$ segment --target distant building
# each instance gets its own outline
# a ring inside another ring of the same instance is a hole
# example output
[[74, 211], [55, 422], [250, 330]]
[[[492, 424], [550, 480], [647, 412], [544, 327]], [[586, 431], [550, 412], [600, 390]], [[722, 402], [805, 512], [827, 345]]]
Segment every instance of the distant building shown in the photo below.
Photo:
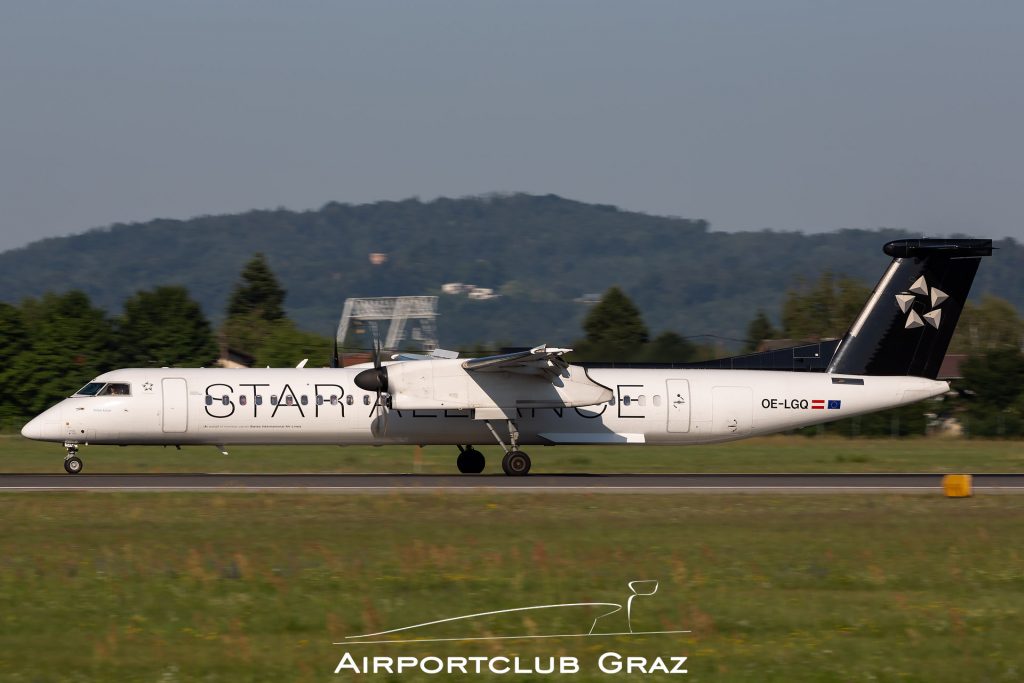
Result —
[[389, 257], [387, 253], [379, 252], [373, 252], [369, 254], [369, 260], [372, 265], [376, 266], [381, 265], [387, 262]]
[[472, 287], [472, 285], [468, 285], [458, 282], [452, 282], [448, 283], [442, 284], [441, 289], [444, 294], [453, 295], [457, 295], [463, 293], [467, 287]]
[[476, 300], [483, 300], [495, 298], [497, 296], [492, 288], [474, 287], [468, 292], [468, 298]]

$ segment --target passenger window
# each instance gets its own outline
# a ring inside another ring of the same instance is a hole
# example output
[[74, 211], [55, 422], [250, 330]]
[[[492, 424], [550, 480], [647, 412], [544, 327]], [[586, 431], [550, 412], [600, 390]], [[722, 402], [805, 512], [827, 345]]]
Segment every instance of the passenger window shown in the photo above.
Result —
[[285, 399], [285, 404], [288, 406], [293, 406], [294, 404], [294, 398], [292, 395], [288, 395]]
[[226, 406], [230, 404], [230, 400], [228, 395], [223, 395], [221, 400], [222, 404]]
[[330, 398], [330, 404], [333, 405], [338, 405], [339, 403], [339, 397], [336, 395], [331, 395]]
[[206, 395], [205, 398], [205, 404], [208, 406], [212, 406], [214, 400], [212, 396], [210, 395]]
[[258, 406], [263, 404], [263, 400], [262, 395], [256, 395], [255, 398], [255, 404]]
[[370, 399], [369, 395], [364, 395], [363, 397], [363, 401], [364, 405], [369, 406], [370, 404]]
[[354, 404], [353, 396], [352, 395], [348, 395], [345, 400], [346, 404], [350, 406]]
[[306, 395], [302, 395], [300, 399], [300, 403], [305, 406], [306, 405], [308, 405], [308, 398]]
[[632, 400], [630, 396], [628, 395], [627, 395], [623, 397], [622, 401], [624, 405], [628, 406], [630, 405]]
[[660, 407], [661, 403], [661, 399], [660, 395], [654, 395], [652, 399], [653, 405], [656, 407]]
[[637, 397], [636, 401], [641, 407], [645, 406], [646, 402], [645, 397], [646, 396], [642, 395], [638, 397]]
[[316, 397], [316, 405], [321, 407], [324, 403], [324, 398], [323, 396], [318, 394]]
[[247, 397], [244, 395], [240, 395], [239, 398], [239, 405], [244, 406], [247, 404]]
[[270, 399], [270, 403], [272, 406], [276, 406], [278, 404], [278, 400], [276, 395], [271, 395]]

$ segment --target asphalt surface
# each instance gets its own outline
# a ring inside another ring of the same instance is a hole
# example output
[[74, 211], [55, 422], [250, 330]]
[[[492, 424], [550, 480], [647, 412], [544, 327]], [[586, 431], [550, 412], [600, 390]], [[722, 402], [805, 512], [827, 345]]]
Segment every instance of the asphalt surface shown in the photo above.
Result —
[[[78, 475], [58, 474], [0, 474], [0, 491], [165, 491], [394, 492], [478, 491], [495, 492], [639, 492], [658, 493], [687, 492], [811, 493], [941, 493], [942, 474], [558, 474], [538, 474], [521, 477], [497, 475], [339, 474], [247, 474], [225, 473], [197, 474], [83, 474]], [[973, 490], [977, 493], [1024, 493], [1024, 474], [981, 474], [973, 476]]]

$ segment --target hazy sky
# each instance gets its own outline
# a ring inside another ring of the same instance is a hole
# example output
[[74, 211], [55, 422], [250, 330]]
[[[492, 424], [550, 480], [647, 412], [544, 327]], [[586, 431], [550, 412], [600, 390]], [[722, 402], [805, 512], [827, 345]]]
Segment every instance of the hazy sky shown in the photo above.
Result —
[[8, 0], [0, 6], [0, 250], [113, 222], [278, 207], [314, 209], [329, 201], [353, 202], [507, 191], [550, 193], [653, 213], [709, 219], [714, 228], [827, 230], [848, 227], [901, 227], [930, 232], [1024, 237], [1024, 2], [770, 0], [687, 2], [512, 1], [418, 2], [231, 2], [189, 1], [59, 2]]

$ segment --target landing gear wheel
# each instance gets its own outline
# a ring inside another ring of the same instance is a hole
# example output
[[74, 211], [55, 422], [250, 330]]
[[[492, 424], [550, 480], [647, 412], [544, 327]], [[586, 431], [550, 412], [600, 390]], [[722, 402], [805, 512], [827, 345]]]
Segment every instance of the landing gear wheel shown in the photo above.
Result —
[[64, 462], [64, 468], [68, 474], [77, 474], [81, 472], [83, 468], [83, 463], [81, 459], [76, 456], [68, 457]]
[[457, 466], [460, 472], [464, 474], [479, 474], [485, 469], [485, 457], [480, 451], [473, 449], [466, 449], [461, 452], [457, 459]]
[[531, 465], [531, 461], [528, 455], [522, 451], [514, 450], [507, 453], [504, 457], [502, 463], [502, 468], [506, 475], [513, 476], [524, 476], [529, 472]]

